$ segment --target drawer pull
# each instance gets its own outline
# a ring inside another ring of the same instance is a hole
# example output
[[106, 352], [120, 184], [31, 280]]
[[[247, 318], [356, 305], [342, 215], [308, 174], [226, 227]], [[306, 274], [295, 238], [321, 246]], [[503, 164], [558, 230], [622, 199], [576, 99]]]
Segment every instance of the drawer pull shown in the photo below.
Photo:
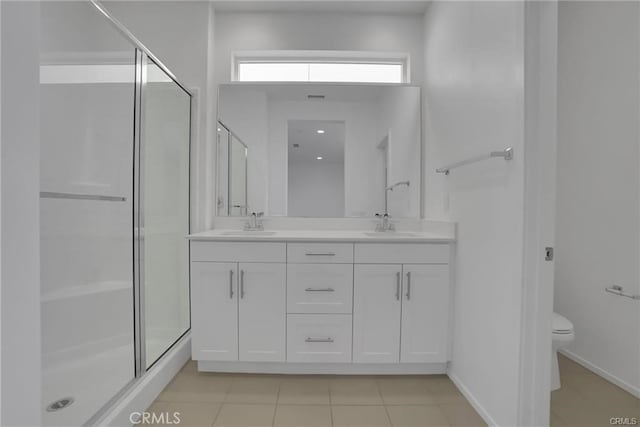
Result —
[[229, 287], [230, 299], [233, 299], [234, 294], [233, 289], [233, 270], [230, 270], [229, 273]]
[[324, 338], [317, 338], [307, 337], [305, 340], [305, 342], [310, 343], [333, 343], [334, 341], [334, 339], [330, 337]]
[[335, 289], [331, 288], [306, 288], [305, 291], [308, 292], [335, 292]]
[[334, 256], [337, 254], [333, 253], [320, 253], [308, 252], [304, 254], [307, 256]]

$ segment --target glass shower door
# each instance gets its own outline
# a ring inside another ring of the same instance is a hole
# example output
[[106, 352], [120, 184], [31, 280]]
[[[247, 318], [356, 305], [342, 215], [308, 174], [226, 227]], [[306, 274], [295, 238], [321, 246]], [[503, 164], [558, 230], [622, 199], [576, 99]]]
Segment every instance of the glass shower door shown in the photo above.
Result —
[[146, 59], [146, 82], [142, 91], [141, 158], [142, 177], [140, 185], [141, 257], [143, 264], [141, 282], [143, 286], [143, 318], [145, 337], [144, 350], [147, 369], [190, 328], [189, 295], [189, 251], [186, 236], [189, 232], [189, 150], [191, 97], [171, 77], [149, 59]]
[[133, 287], [133, 146], [135, 71], [135, 48], [125, 39], [87, 2], [43, 2], [41, 17], [41, 204], [41, 293], [43, 393], [42, 424], [71, 426], [85, 423], [134, 378]]

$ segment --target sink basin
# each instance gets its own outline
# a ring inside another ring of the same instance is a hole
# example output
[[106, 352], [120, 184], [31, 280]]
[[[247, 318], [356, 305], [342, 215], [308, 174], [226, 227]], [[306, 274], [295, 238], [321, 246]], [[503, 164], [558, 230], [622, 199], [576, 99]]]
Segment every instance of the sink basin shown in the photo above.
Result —
[[226, 236], [271, 236], [277, 233], [273, 231], [225, 231], [227, 232], [222, 232], [221, 235]]
[[414, 237], [418, 236], [414, 233], [408, 232], [366, 232], [365, 235], [370, 237], [389, 238], [410, 237]]

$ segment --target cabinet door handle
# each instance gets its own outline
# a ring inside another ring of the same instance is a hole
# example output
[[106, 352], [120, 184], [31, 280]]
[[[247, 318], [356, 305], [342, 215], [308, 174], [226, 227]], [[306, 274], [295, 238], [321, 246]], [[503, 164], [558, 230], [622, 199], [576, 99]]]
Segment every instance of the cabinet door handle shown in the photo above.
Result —
[[244, 270], [241, 270], [240, 273], [240, 298], [243, 299], [245, 294], [244, 287]]
[[396, 295], [396, 300], [400, 301], [400, 296], [401, 278], [401, 274], [402, 273], [398, 272], [396, 274], [396, 292], [395, 297]]
[[305, 340], [305, 342], [310, 343], [333, 343], [334, 341], [334, 339], [330, 337], [324, 338], [317, 338], [307, 337]]
[[230, 270], [229, 273], [229, 295], [230, 299], [233, 299], [234, 294], [233, 289], [233, 274], [234, 274], [233, 270]]
[[407, 300], [410, 300], [411, 296], [411, 272], [407, 272], [407, 292], [406, 294]]
[[320, 253], [308, 252], [304, 255], [309, 256], [335, 256], [335, 253]]
[[305, 291], [308, 292], [335, 292], [335, 289], [328, 287], [330, 288], [306, 288]]

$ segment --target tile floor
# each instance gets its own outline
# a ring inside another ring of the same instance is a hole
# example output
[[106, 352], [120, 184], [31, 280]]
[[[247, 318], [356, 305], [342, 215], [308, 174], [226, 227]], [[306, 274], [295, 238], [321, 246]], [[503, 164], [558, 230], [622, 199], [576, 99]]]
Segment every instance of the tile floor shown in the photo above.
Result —
[[614, 424], [609, 420], [613, 417], [630, 418], [636, 417], [636, 424], [640, 425], [640, 399], [637, 398], [562, 355], [559, 355], [559, 363], [562, 388], [551, 393], [551, 416], [550, 425], [554, 427], [572, 427], [609, 426]]
[[180, 426], [250, 427], [269, 426], [288, 427], [351, 426], [371, 427], [382, 426], [410, 427], [449, 426], [471, 427], [486, 425], [449, 379], [445, 375], [422, 376], [321, 376], [247, 375], [198, 373], [194, 362], [189, 362], [160, 395], [147, 411], [158, 414], [180, 412]]

